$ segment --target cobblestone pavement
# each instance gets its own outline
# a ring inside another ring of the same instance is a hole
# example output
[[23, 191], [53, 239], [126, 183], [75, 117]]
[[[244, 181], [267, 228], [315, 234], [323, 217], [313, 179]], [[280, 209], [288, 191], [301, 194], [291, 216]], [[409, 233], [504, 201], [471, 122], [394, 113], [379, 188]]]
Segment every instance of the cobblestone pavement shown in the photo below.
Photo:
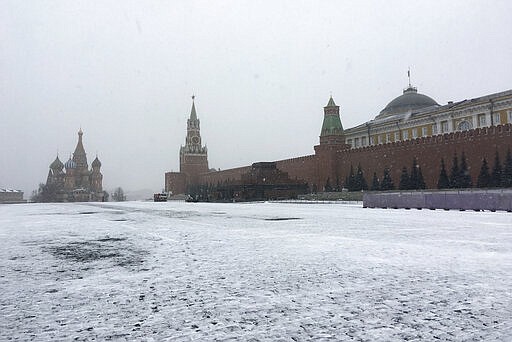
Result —
[[360, 204], [253, 203], [247, 204], [211, 204], [127, 202], [98, 204], [40, 204], [0, 206], [0, 317], [0, 340], [203, 340], [293, 341], [316, 340], [393, 341], [400, 340], [423, 341], [512, 341], [512, 214], [506, 213], [363, 209]]

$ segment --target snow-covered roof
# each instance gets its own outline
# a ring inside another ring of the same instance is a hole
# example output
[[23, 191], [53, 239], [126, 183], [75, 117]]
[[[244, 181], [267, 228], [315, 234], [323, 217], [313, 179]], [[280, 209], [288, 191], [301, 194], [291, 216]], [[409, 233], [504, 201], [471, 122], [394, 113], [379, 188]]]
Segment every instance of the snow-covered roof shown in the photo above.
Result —
[[0, 192], [5, 193], [9, 192], [10, 193], [23, 193], [21, 192], [23, 191], [19, 190], [4, 188], [0, 188]]

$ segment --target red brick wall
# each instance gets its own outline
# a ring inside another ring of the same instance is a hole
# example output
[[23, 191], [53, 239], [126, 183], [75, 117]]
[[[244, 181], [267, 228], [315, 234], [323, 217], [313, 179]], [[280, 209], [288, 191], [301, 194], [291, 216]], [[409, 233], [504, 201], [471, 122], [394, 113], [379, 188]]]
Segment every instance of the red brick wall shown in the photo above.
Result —
[[211, 184], [215, 185], [220, 182], [227, 180], [241, 180], [241, 175], [249, 172], [252, 166], [244, 166], [241, 167], [230, 169], [220, 171], [216, 171], [202, 174], [201, 177], [201, 184]]
[[180, 172], [187, 174], [187, 182], [190, 184], [195, 184], [200, 183], [200, 176], [198, 175], [208, 172], [208, 161], [206, 155], [202, 155], [184, 154], [182, 158], [180, 165]]
[[465, 155], [473, 183], [476, 184], [483, 158], [486, 158], [491, 169], [494, 161], [495, 152], [498, 151], [502, 164], [506, 156], [507, 148], [512, 148], [512, 125], [508, 124], [493, 127], [464, 131], [400, 142], [343, 151], [338, 153], [337, 159], [339, 163], [338, 171], [344, 178], [348, 175], [351, 163], [355, 170], [360, 163], [367, 181], [370, 185], [373, 176], [373, 172], [377, 172], [377, 176], [382, 179], [383, 172], [386, 167], [390, 169], [394, 184], [398, 187], [402, 167], [406, 166], [410, 174], [413, 158], [416, 157], [423, 174], [427, 188], [436, 188], [440, 170], [441, 158], [444, 158], [446, 170], [449, 176], [452, 165], [453, 156], [456, 152], [460, 164], [462, 151]]
[[186, 191], [186, 176], [184, 173], [172, 172], [168, 172], [166, 173], [165, 174], [165, 191], [168, 192], [170, 191], [174, 194], [184, 194]]
[[[503, 163], [508, 148], [512, 148], [512, 124], [506, 124], [493, 127], [464, 131], [394, 143], [385, 144], [355, 149], [347, 149], [342, 145], [318, 145], [314, 147], [317, 154], [277, 161], [277, 168], [288, 173], [291, 178], [304, 179], [312, 187], [314, 183], [320, 192], [329, 177], [331, 185], [335, 185], [337, 177], [343, 184], [349, 172], [351, 164], [356, 172], [359, 163], [362, 167], [367, 183], [371, 184], [374, 171], [381, 180], [385, 167], [389, 168], [394, 184], [398, 187], [402, 167], [406, 166], [409, 173], [415, 156], [423, 174], [427, 188], [436, 188], [440, 170], [440, 162], [443, 157], [448, 175], [451, 169], [453, 156], [456, 152], [460, 164], [461, 152], [465, 153], [466, 158], [473, 184], [476, 184], [483, 158], [486, 157], [491, 171], [494, 163], [495, 150], [499, 152], [501, 162]], [[229, 179], [240, 179], [241, 174], [248, 172], [251, 166], [247, 166], [204, 174], [201, 178], [203, 182], [213, 184]]]
[[300, 157], [278, 161], [277, 162], [277, 168], [282, 171], [288, 173], [290, 179], [297, 179], [306, 181], [311, 188], [317, 180], [317, 155], [309, 155], [307, 156]]

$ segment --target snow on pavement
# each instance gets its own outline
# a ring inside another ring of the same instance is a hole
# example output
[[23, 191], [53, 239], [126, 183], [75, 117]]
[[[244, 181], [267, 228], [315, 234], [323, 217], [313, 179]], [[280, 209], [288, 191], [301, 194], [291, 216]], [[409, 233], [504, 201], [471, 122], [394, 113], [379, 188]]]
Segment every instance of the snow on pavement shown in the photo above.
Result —
[[336, 340], [377, 341], [411, 340], [422, 341], [512, 341], [512, 213], [363, 209], [360, 204], [252, 203], [237, 204], [124, 202], [118, 203], [0, 205], [0, 315], [0, 340], [173, 340], [271, 341]]

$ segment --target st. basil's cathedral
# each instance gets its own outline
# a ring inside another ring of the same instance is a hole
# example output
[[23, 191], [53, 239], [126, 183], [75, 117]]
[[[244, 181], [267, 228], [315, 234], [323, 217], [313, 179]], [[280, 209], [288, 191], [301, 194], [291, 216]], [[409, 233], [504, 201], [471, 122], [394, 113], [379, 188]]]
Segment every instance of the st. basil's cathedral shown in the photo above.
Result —
[[83, 133], [81, 129], [78, 132], [78, 141], [72, 157], [63, 164], [58, 157], [50, 164], [46, 185], [46, 189], [50, 189], [51, 196], [50, 201], [61, 202], [75, 202], [102, 201], [106, 200], [102, 185], [103, 176], [100, 170], [101, 163], [97, 156], [91, 164], [91, 169], [89, 169], [86, 153], [83, 144]]

